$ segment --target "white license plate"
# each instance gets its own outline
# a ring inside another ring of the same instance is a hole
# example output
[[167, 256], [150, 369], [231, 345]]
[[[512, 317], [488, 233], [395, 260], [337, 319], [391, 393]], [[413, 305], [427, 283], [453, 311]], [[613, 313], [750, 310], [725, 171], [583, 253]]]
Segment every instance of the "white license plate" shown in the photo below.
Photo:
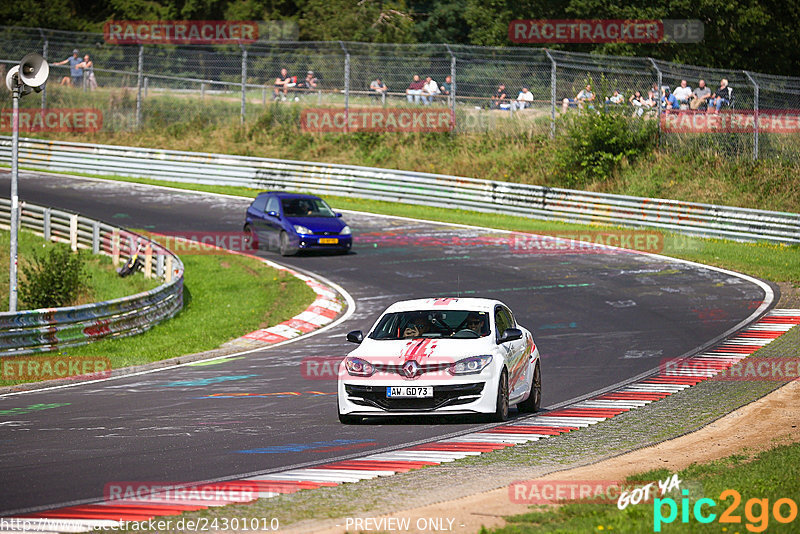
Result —
[[423, 398], [429, 398], [433, 396], [433, 386], [401, 386], [399, 387], [387, 387], [386, 393], [387, 397]]

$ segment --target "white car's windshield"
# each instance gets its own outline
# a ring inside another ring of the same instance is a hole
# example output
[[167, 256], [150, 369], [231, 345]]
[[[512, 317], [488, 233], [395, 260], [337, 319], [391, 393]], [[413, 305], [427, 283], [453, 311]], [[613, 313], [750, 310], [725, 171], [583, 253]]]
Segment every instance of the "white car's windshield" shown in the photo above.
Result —
[[422, 310], [386, 314], [368, 337], [377, 340], [392, 340], [422, 338], [440, 338], [473, 339], [486, 336], [490, 334], [489, 319], [489, 314], [485, 312], [452, 310], [443, 311], [437, 310]]

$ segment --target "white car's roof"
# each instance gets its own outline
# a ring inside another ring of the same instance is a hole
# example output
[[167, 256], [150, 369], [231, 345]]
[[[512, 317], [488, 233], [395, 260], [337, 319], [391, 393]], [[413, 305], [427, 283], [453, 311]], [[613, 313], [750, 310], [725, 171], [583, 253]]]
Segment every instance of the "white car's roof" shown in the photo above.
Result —
[[500, 301], [492, 299], [480, 298], [438, 297], [433, 298], [418, 299], [396, 302], [387, 309], [385, 313], [390, 313], [423, 310], [448, 310], [471, 311], [481, 311], [492, 312], [497, 304], [505, 305]]

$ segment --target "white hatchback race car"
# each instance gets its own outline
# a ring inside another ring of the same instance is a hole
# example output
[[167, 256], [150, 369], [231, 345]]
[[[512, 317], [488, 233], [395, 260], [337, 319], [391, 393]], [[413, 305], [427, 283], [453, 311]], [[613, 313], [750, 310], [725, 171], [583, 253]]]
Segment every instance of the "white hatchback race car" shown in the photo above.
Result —
[[382, 314], [366, 337], [359, 331], [348, 332], [347, 340], [360, 345], [340, 363], [338, 378], [338, 409], [340, 422], [347, 424], [360, 423], [363, 417], [376, 416], [438, 414], [484, 414], [494, 422], [508, 419], [509, 406], [516, 406], [521, 413], [538, 411], [541, 401], [541, 379], [538, 350], [530, 331], [517, 324], [511, 310], [500, 301], [480, 298], [429, 298], [394, 303]]

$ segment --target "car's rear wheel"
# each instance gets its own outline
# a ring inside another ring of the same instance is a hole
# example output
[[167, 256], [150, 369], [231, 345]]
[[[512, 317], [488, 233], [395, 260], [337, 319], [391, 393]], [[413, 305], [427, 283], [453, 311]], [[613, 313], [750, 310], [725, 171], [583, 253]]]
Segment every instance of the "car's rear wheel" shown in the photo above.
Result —
[[244, 227], [244, 234], [245, 244], [248, 250], [258, 250], [259, 246], [258, 240], [255, 233], [251, 225], [247, 224]]
[[360, 416], [346, 415], [339, 413], [338, 416], [340, 423], [349, 425], [353, 424], [357, 424], [361, 423], [362, 419]]
[[496, 407], [495, 411], [491, 416], [491, 420], [494, 422], [500, 422], [508, 420], [509, 412], [509, 401], [508, 378], [506, 370], [504, 369], [501, 375], [498, 385], [496, 401]]
[[296, 254], [297, 250], [290, 245], [288, 234], [283, 230], [280, 235], [280, 254], [283, 256], [291, 256]]
[[541, 376], [539, 363], [536, 362], [529, 397], [524, 401], [517, 405], [519, 412], [538, 412], [541, 406]]

